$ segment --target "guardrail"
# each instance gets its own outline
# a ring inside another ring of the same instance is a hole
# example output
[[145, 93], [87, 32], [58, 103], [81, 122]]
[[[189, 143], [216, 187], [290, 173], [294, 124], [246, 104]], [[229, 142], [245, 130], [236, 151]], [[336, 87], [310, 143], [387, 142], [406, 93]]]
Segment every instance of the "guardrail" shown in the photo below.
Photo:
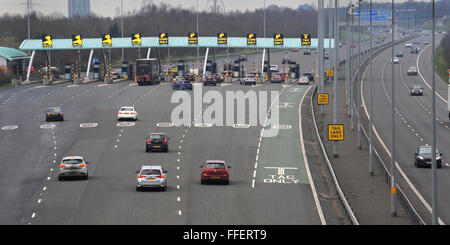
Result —
[[[317, 86], [316, 86], [311, 97], [311, 107], [313, 120], [316, 133], [323, 156], [326, 160], [327, 166], [331, 174], [341, 201], [352, 223], [352, 224], [359, 225], [358, 221], [340, 186], [339, 182], [332, 166], [326, 150], [324, 146], [318, 130], [317, 122], [315, 117], [314, 104], [314, 98], [317, 94]], [[414, 223], [422, 225], [425, 223], [411, 203], [405, 194], [405, 192], [396, 184], [399, 202], [403, 207]], [[395, 41], [394, 43], [391, 42], [372, 48], [376, 51], [373, 55], [374, 57], [393, 45], [396, 45], [400, 43], [417, 37], [417, 34], [409, 37]], [[384, 174], [386, 182], [390, 185], [391, 175], [386, 165], [379, 154], [374, 147], [374, 151], [376, 158], [376, 160]], [[357, 77], [363, 66], [367, 66], [369, 61], [369, 57], [365, 57], [364, 61], [360, 65], [355, 72], [352, 81], [354, 85]], [[361, 128], [367, 143], [369, 142], [369, 138], [365, 130], [362, 126]], [[360, 116], [353, 99], [353, 106], [355, 110], [355, 115], [359, 118]], [[342, 66], [347, 61], [344, 59], [339, 62], [338, 67]], [[361, 55], [366, 54], [371, 50], [361, 51]], [[357, 57], [356, 53], [353, 57]]]

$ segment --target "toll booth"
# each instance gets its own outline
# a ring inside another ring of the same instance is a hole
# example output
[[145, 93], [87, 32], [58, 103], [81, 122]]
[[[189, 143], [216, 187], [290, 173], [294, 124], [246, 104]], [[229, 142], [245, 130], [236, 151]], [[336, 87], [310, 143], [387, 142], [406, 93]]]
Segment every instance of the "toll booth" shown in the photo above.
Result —
[[290, 77], [294, 79], [298, 79], [300, 74], [300, 65], [295, 63], [297, 62], [295, 61], [290, 61], [289, 64], [289, 69]]
[[128, 80], [134, 80], [135, 77], [134, 66], [133, 64], [128, 64], [128, 69], [129, 73], [128, 76]]
[[205, 76], [209, 76], [212, 72], [212, 62], [211, 60], [207, 60], [205, 72]]
[[70, 63], [65, 63], [64, 70], [64, 78], [70, 80], [72, 79], [72, 64]]
[[94, 79], [100, 79], [102, 77], [101, 74], [101, 65], [98, 58], [94, 58], [93, 61], [93, 69]]
[[122, 62], [121, 73], [121, 77], [126, 80], [129, 80], [130, 78], [131, 71], [130, 70], [129, 62], [128, 61], [124, 61]]
[[178, 66], [178, 75], [183, 76], [185, 75], [186, 71], [186, 65], [185, 60], [179, 60], [178, 64], [177, 68]]
[[241, 73], [241, 69], [240, 60], [235, 60], [233, 66], [233, 78], [240, 78], [242, 74]]
[[263, 76], [264, 78], [267, 77], [269, 68], [268, 61], [264, 61], [263, 70]]
[[294, 79], [299, 79], [301, 73], [300, 68], [300, 64], [296, 64], [295, 69], [296, 67], [296, 73]]

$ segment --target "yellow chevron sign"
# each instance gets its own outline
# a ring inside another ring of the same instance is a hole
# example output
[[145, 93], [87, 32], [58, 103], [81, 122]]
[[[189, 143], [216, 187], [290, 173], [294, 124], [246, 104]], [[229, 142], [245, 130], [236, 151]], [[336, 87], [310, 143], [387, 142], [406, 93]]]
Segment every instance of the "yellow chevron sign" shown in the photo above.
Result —
[[132, 45], [141, 45], [142, 43], [141, 37], [140, 33], [134, 33], [131, 35], [131, 39]]
[[52, 36], [50, 35], [44, 35], [42, 39], [42, 46], [45, 47], [52, 47]]
[[159, 36], [159, 42], [160, 46], [162, 44], [167, 44], [169, 43], [168, 39], [169, 37], [167, 33], [160, 33]]
[[188, 36], [188, 43], [191, 44], [198, 44], [198, 34], [194, 32], [190, 32]]
[[226, 45], [227, 43], [227, 33], [219, 33], [217, 39], [218, 44], [221, 45]]
[[274, 45], [280, 46], [284, 45], [284, 41], [283, 34], [275, 34], [274, 37]]
[[247, 35], [247, 45], [256, 45], [257, 43], [256, 34], [252, 33], [251, 33]]
[[112, 39], [110, 35], [111, 34], [103, 34], [102, 37], [102, 45], [105, 46], [112, 46]]
[[82, 39], [81, 35], [77, 34], [73, 34], [75, 35], [72, 35], [72, 45], [75, 47], [81, 47], [82, 45]]

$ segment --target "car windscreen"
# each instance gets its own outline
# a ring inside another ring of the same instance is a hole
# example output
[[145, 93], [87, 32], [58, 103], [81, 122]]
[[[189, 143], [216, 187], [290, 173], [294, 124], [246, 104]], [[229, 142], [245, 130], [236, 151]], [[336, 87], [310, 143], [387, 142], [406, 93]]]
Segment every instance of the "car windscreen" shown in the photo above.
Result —
[[[422, 147], [420, 148], [419, 149], [419, 154], [422, 155], [431, 155], [432, 149], [432, 147]], [[438, 150], [436, 148], [436, 154], [439, 154]]]
[[79, 164], [83, 162], [83, 160], [81, 159], [64, 159], [63, 162], [65, 164]]
[[158, 169], [143, 169], [142, 171], [141, 169], [141, 174], [144, 175], [160, 175], [161, 173], [162, 172]]
[[207, 163], [205, 168], [208, 169], [225, 169], [225, 165], [222, 163]]
[[415, 70], [417, 68], [413, 66], [411, 66], [407, 69], [411, 70]]
[[416, 89], [421, 89], [421, 86], [419, 85], [413, 85], [413, 88]]

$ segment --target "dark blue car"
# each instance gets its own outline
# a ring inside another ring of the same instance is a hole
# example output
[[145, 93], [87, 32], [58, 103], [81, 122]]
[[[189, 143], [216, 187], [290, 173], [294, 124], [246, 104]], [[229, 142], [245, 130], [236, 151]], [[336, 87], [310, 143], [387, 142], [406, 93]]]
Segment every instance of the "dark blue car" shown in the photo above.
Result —
[[190, 82], [186, 81], [177, 81], [179, 82], [175, 82], [172, 84], [172, 88], [175, 90], [192, 90], [192, 84]]

